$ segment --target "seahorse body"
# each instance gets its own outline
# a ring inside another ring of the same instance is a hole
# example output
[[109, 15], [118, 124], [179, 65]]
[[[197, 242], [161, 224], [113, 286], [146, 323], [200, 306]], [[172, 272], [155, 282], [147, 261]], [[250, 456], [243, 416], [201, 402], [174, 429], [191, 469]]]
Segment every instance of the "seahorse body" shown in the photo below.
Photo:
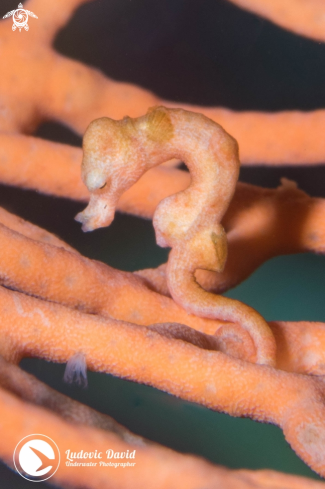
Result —
[[[223, 270], [227, 256], [227, 239], [221, 221], [234, 194], [240, 166], [237, 142], [219, 125], [201, 114], [178, 109], [168, 109], [164, 107], [153, 107], [144, 116], [134, 119], [127, 117], [119, 121], [103, 118], [93, 121], [86, 131], [83, 143], [84, 155], [82, 167], [82, 178], [91, 193], [89, 206], [75, 218], [83, 224], [83, 230], [88, 231], [108, 225], [112, 222], [119, 197], [149, 169], [173, 158], [178, 158], [186, 164], [191, 174], [191, 184], [187, 189], [164, 199], [157, 207], [153, 220], [157, 242], [160, 246], [172, 248], [169, 257], [167, 271], [168, 286], [173, 299], [188, 311], [199, 316], [225, 320], [241, 326], [247, 330], [254, 342], [256, 350], [256, 359], [258, 363], [273, 365], [275, 361], [275, 343], [272, 333], [264, 319], [253, 309], [240, 302], [206, 292], [195, 281], [195, 270], [203, 269], [219, 272]], [[235, 328], [224, 326], [216, 334], [234, 335]]]

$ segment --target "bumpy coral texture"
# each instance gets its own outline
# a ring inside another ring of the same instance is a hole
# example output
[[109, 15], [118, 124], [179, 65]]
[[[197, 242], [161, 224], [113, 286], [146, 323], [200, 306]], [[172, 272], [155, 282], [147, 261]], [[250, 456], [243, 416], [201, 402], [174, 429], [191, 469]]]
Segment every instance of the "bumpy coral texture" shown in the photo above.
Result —
[[[80, 177], [82, 150], [28, 136], [44, 118], [61, 121], [82, 134], [92, 120], [84, 139], [83, 177], [91, 195], [89, 206], [79, 217], [86, 231], [110, 223], [116, 209], [153, 219], [159, 245], [172, 247], [167, 265], [134, 273], [123, 272], [82, 256], [64, 241], [0, 208], [1, 259], [0, 264], [0, 428], [0, 458], [11, 466], [14, 447], [24, 436], [45, 431], [58, 443], [60, 450], [106, 450], [108, 445], [116, 451], [137, 450], [137, 464], [133, 471], [70, 470], [63, 463], [52, 480], [63, 487], [112, 488], [148, 488], [163, 489], [217, 487], [224, 489], [274, 488], [303, 489], [324, 487], [324, 483], [268, 471], [231, 471], [192, 456], [178, 454], [134, 435], [111, 419], [54, 391], [14, 365], [27, 355], [67, 364], [66, 380], [76, 377], [84, 383], [87, 368], [151, 385], [187, 400], [233, 415], [278, 424], [296, 453], [320, 475], [325, 476], [325, 411], [324, 400], [325, 324], [307, 322], [267, 322], [250, 307], [217, 295], [248, 277], [264, 261], [276, 255], [310, 251], [324, 253], [325, 241], [324, 230], [325, 200], [311, 198], [286, 179], [275, 191], [237, 183], [239, 163], [236, 138], [243, 163], [289, 164], [321, 163], [325, 158], [324, 111], [274, 113], [236, 112], [225, 109], [182, 106], [182, 110], [142, 88], [108, 79], [95, 70], [57, 54], [50, 46], [58, 29], [66, 23], [75, 8], [86, 0], [31, 0], [23, 6], [39, 15], [27, 35], [12, 32], [10, 18], [0, 24], [0, 58], [6, 74], [0, 77], [0, 182], [86, 202], [90, 195]], [[323, 6], [317, 0], [281, 2], [233, 0], [237, 4], [270, 18], [284, 27], [321, 40]], [[180, 158], [189, 166], [190, 174], [174, 167]]]

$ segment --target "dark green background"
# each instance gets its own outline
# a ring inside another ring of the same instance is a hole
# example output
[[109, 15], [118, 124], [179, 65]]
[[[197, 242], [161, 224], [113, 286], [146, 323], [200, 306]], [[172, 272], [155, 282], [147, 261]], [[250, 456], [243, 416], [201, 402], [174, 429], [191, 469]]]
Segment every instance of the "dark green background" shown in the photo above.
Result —
[[[325, 46], [291, 34], [222, 0], [97, 0], [80, 8], [68, 26], [58, 35], [55, 45], [59, 52], [102, 69], [108, 76], [147, 87], [161, 96], [179, 102], [225, 106], [239, 110], [255, 109], [273, 111], [287, 109], [309, 110], [325, 106]], [[296, 456], [284, 440], [282, 432], [274, 426], [258, 424], [247, 419], [235, 419], [177, 399], [154, 389], [100, 374], [89, 373], [89, 388], [85, 390], [63, 384], [62, 379], [64, 367], [37, 360], [23, 360], [23, 367], [57, 389], [112, 416], [135, 432], [181, 451], [199, 454], [217, 463], [236, 468], [269, 468], [316, 477]], [[73, 216], [85, 206], [68, 200], [51, 198], [33, 192], [1, 187], [0, 205], [57, 234], [87, 256], [102, 260], [117, 268], [131, 270], [155, 266], [166, 260], [166, 251], [156, 247], [151, 222], [128, 216], [118, 215], [110, 228], [83, 235]], [[226, 295], [240, 299], [255, 307], [268, 320], [312, 320], [325, 321], [325, 304], [323, 300], [325, 257], [312, 255], [297, 255], [277, 258], [265, 264], [247, 281]], [[241, 180], [271, 187], [277, 186], [282, 176], [296, 180], [301, 188], [316, 196], [325, 196], [324, 181], [324, 167], [296, 168], [242, 168]], [[82, 141], [68, 129], [49, 121], [40, 127], [37, 134], [48, 139], [79, 145]], [[0, 487], [30, 488], [28, 483], [0, 464]], [[12, 0], [1, 0], [1, 15], [14, 8]]]

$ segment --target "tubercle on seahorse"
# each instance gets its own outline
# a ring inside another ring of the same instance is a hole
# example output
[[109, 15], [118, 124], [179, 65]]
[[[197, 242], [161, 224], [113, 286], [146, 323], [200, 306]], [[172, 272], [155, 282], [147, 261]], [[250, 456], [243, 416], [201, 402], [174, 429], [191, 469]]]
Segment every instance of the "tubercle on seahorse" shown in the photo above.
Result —
[[112, 222], [118, 201], [123, 192], [132, 186], [147, 170], [172, 158], [182, 159], [190, 170], [192, 181], [187, 189], [166, 198], [157, 206], [153, 221], [159, 246], [172, 248], [168, 261], [167, 276], [169, 290], [174, 300], [189, 312], [201, 317], [236, 322], [230, 330], [228, 325], [218, 330], [218, 335], [236, 335], [238, 324], [249, 332], [254, 342], [256, 350], [256, 363], [274, 365], [275, 359], [275, 341], [272, 333], [266, 322], [255, 310], [240, 302], [207, 292], [196, 283], [195, 270], [202, 269], [219, 272], [223, 270], [227, 256], [227, 240], [225, 231], [220, 223], [234, 194], [240, 166], [237, 142], [219, 125], [203, 115], [179, 109], [167, 109], [163, 107], [155, 107], [148, 110], [147, 115], [134, 119], [126, 117], [120, 121], [104, 118], [93, 121], [86, 131], [83, 144], [84, 154], [82, 166], [82, 178], [91, 194], [89, 206], [75, 218], [83, 224], [83, 230], [88, 231], [108, 225]]

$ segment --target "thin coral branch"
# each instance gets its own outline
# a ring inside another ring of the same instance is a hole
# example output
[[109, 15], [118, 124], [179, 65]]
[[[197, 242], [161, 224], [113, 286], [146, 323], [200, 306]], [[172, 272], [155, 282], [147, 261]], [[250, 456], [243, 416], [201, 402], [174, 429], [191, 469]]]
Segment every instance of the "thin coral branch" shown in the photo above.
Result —
[[[188, 400], [200, 403], [210, 408], [226, 412], [234, 416], [248, 416], [260, 421], [276, 423], [282, 428], [287, 440], [302, 459], [321, 475], [325, 475], [325, 429], [324, 386], [322, 377], [289, 373], [272, 368], [241, 361], [217, 351], [208, 351], [183, 341], [167, 338], [162, 333], [129, 323], [82, 313], [59, 305], [0, 288], [0, 305], [2, 312], [0, 350], [5, 358], [17, 361], [23, 356], [36, 356], [49, 360], [66, 363], [76, 352], [84, 353], [88, 369], [104, 372], [148, 384]], [[64, 347], [61, 339], [68, 336], [69, 340]]]
[[270, 20], [276, 24], [297, 34], [302, 35], [317, 41], [325, 42], [325, 6], [323, 0], [292, 0], [288, 1], [278, 0], [228, 0], [238, 6]]
[[[55, 440], [62, 454], [69, 450], [76, 453], [80, 452], [80, 446], [86, 452], [102, 452], [104, 463], [106, 450], [111, 449], [117, 452], [124, 452], [136, 450], [134, 459], [130, 460], [136, 464], [131, 468], [119, 468], [108, 471], [107, 467], [82, 467], [82, 470], [74, 470], [62, 463], [52, 479], [56, 484], [83, 487], [89, 489], [109, 489], [120, 487], [131, 487], [135, 489], [142, 489], [147, 486], [156, 489], [195, 489], [199, 487], [217, 487], [221, 489], [265, 489], [271, 485], [275, 488], [298, 489], [321, 489], [325, 487], [323, 483], [300, 477], [278, 473], [271, 471], [259, 471], [255, 472], [246, 470], [232, 471], [216, 466], [190, 455], [182, 455], [156, 445], [138, 445], [135, 440], [128, 443], [115, 434], [84, 426], [74, 426], [41, 408], [24, 403], [11, 394], [0, 389], [0, 407], [1, 419], [6, 419], [6, 424], [2, 426], [2, 436], [0, 440], [0, 455], [12, 466], [12, 454], [18, 441], [31, 432], [40, 433], [46, 425], [48, 435]], [[28, 427], [24, 422], [28, 415]]]

